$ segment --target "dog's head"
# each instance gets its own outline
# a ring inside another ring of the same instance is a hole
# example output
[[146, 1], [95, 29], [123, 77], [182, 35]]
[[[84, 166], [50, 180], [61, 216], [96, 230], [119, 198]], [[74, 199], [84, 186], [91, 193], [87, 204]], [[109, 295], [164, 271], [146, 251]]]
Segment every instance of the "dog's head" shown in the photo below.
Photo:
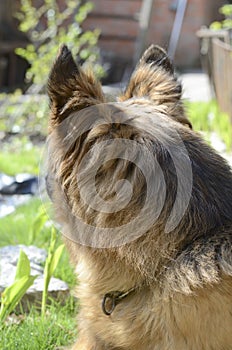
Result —
[[[143, 98], [157, 106], [168, 115], [181, 123], [191, 127], [191, 124], [185, 115], [181, 101], [182, 89], [180, 82], [177, 80], [172, 63], [164, 50], [158, 46], [152, 45], [145, 52], [137, 65], [124, 93], [118, 97], [119, 101], [125, 101], [134, 98]], [[94, 77], [91, 71], [84, 72], [81, 67], [77, 67], [71, 53], [66, 46], [62, 46], [59, 52], [50, 74], [48, 81], [48, 93], [51, 104], [51, 124], [56, 125], [63, 121], [72, 111], [80, 110], [86, 107], [106, 102], [105, 101], [101, 85]]]

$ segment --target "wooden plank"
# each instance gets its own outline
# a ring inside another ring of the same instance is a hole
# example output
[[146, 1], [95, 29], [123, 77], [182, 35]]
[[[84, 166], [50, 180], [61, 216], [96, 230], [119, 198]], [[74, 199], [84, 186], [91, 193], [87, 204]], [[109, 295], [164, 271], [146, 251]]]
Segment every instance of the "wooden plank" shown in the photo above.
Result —
[[223, 39], [228, 37], [229, 35], [228, 31], [226, 30], [220, 30], [214, 31], [206, 27], [205, 29], [204, 27], [202, 28], [196, 32], [197, 37], [201, 38], [199, 39], [208, 38], [213, 38], [217, 37], [219, 38], [223, 38]]
[[127, 20], [119, 19], [113, 19], [108, 17], [106, 18], [99, 18], [95, 17], [97, 18], [87, 18], [83, 25], [84, 30], [91, 29], [89, 30], [100, 29], [101, 33], [102, 36], [107, 35], [109, 35], [119, 37], [127, 37], [136, 38], [138, 34], [138, 25], [136, 22]]
[[232, 47], [229, 45], [223, 42], [217, 38], [212, 40], [213, 62], [213, 75], [215, 83], [216, 95], [219, 105], [221, 110], [229, 114], [232, 122], [232, 81], [231, 77], [232, 65]]
[[140, 0], [132, 0], [134, 1], [126, 0], [96, 0], [92, 1], [94, 5], [94, 9], [90, 15], [90, 16], [101, 15], [118, 16], [122, 16], [129, 17], [127, 16], [136, 17], [137, 12], [138, 13], [139, 13], [141, 6], [142, 1]]

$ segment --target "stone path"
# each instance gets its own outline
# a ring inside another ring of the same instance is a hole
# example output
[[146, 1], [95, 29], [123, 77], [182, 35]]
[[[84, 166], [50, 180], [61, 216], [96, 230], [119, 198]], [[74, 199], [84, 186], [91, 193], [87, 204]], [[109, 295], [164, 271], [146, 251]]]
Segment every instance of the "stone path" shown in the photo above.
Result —
[[182, 83], [183, 89], [183, 98], [188, 100], [191, 101], [208, 101], [212, 99], [213, 97], [209, 82], [208, 76], [205, 74], [201, 72], [192, 72], [194, 73], [189, 73], [181, 74], [179, 78]]

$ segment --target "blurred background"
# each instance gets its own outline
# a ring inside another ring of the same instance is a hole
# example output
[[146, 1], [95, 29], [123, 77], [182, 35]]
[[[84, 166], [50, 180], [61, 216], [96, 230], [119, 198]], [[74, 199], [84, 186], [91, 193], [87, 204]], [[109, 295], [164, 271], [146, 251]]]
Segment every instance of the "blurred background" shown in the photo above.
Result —
[[[209, 26], [213, 21], [223, 19], [223, 15], [219, 13], [219, 8], [230, 1], [218, 0], [214, 1], [209, 0], [94, 0], [90, 2], [94, 5], [88, 8], [88, 14], [80, 24], [83, 31], [99, 29], [99, 39], [97, 45], [100, 51], [101, 61], [106, 70], [105, 83], [117, 82], [122, 80], [127, 71], [140, 55], [144, 48], [151, 43], [155, 43], [167, 49], [170, 48], [177, 67], [182, 71], [200, 67], [200, 58], [199, 41], [195, 33], [203, 26]], [[28, 66], [28, 62], [19, 57], [15, 52], [15, 48], [24, 48], [31, 42], [35, 42], [32, 32], [36, 30], [40, 33], [47, 29], [49, 16], [56, 16], [57, 26], [67, 28], [75, 19], [76, 15], [85, 1], [69, 1], [65, 0], [51, 1], [44, 1], [36, 0], [32, 1], [6, 0], [0, 2], [0, 90], [6, 89], [11, 90], [23, 84], [25, 72]], [[65, 14], [65, 19], [61, 21], [53, 9], [57, 5], [62, 12], [70, 6], [69, 15]], [[30, 18], [33, 23], [23, 26], [21, 22], [29, 20], [30, 7], [37, 9], [34, 17]], [[26, 12], [25, 16], [19, 14], [20, 10]], [[43, 10], [44, 3], [47, 3], [47, 8]], [[37, 36], [37, 44], [42, 39]], [[79, 34], [78, 27], [75, 34]]]

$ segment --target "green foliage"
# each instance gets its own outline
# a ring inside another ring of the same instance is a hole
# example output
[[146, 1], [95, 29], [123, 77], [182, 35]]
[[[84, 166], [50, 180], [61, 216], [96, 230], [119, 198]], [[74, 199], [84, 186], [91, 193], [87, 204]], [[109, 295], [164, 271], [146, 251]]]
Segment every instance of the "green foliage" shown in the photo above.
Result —
[[[37, 198], [31, 200], [26, 204], [16, 208], [15, 212], [0, 219], [0, 246], [20, 244], [29, 245], [33, 235], [33, 240], [31, 243], [36, 246], [42, 248], [49, 249], [49, 241], [51, 234], [51, 224], [47, 217], [47, 221], [44, 223], [44, 213], [44, 208], [45, 204], [41, 205], [41, 200]], [[76, 284], [76, 277], [72, 266], [70, 266], [68, 253], [65, 248], [61, 257], [58, 265], [54, 273], [54, 276], [61, 279], [67, 283], [72, 287]], [[61, 237], [57, 235], [56, 248], [62, 243]], [[42, 216], [40, 222], [40, 214]], [[36, 212], [38, 215], [34, 216]]]
[[[29, 287], [33, 284], [34, 280], [37, 276], [30, 276], [30, 263], [25, 253], [21, 250], [14, 283], [3, 291], [1, 298], [0, 321], [4, 321], [8, 315], [12, 312], [23, 296]], [[64, 261], [64, 256], [65, 250], [64, 244], [59, 244], [60, 240], [53, 226], [51, 232], [50, 244], [48, 248], [48, 255], [45, 263], [44, 272], [44, 287], [42, 297], [41, 316], [44, 318], [47, 306], [46, 304], [48, 296], [48, 288], [50, 280], [55, 271], [58, 270], [59, 263]], [[33, 237], [36, 241], [36, 236], [41, 234], [43, 228], [48, 218], [46, 214], [44, 209], [39, 208], [38, 212], [39, 212], [34, 221], [29, 232], [29, 237]], [[67, 254], [65, 264], [67, 268], [68, 265]], [[58, 271], [57, 277], [60, 277]], [[69, 274], [71, 270], [69, 266]], [[72, 273], [74, 275], [73, 270]]]
[[3, 322], [6, 318], [15, 308], [27, 290], [33, 283], [37, 276], [30, 276], [30, 263], [28, 257], [21, 249], [20, 253], [19, 260], [18, 260], [16, 273], [14, 283], [8, 287], [2, 292], [1, 297], [0, 318], [0, 322]]
[[75, 57], [78, 55], [79, 59], [83, 60], [89, 63], [93, 66], [95, 73], [99, 76], [103, 76], [103, 69], [97, 62], [99, 58], [99, 52], [96, 45], [99, 37], [99, 30], [89, 31], [83, 31], [81, 25], [93, 7], [90, 2], [86, 2], [70, 0], [64, 0], [65, 8], [61, 10], [61, 5], [55, 0], [43, 0], [39, 8], [33, 7], [33, 0], [21, 0], [21, 11], [16, 15], [20, 23], [19, 28], [22, 32], [26, 33], [30, 41], [26, 48], [17, 48], [16, 53], [27, 60], [30, 65], [26, 75], [27, 80], [32, 82], [40, 86], [44, 86], [46, 82], [52, 63], [57, 54], [60, 44], [66, 43], [72, 51]]
[[208, 139], [212, 132], [216, 132], [221, 140], [225, 143], [227, 151], [232, 151], [232, 137], [231, 139], [232, 131], [232, 125], [229, 117], [226, 113], [220, 112], [218, 105], [215, 100], [210, 102], [194, 102], [186, 103], [187, 113], [193, 125], [195, 130], [205, 133]]
[[68, 297], [65, 302], [66, 305], [55, 302], [51, 300], [51, 305], [47, 306], [46, 317], [42, 318], [39, 312], [36, 308], [32, 308], [28, 315], [20, 315], [18, 316], [12, 315], [12, 321], [9, 320], [7, 324], [5, 323], [0, 324], [0, 349], [9, 350], [17, 349], [18, 350], [54, 350], [72, 344], [77, 336], [76, 318], [77, 310], [77, 304], [73, 297]]
[[0, 132], [1, 136], [6, 136], [6, 142], [1, 143], [0, 162], [0, 171], [10, 175], [14, 175], [21, 172], [26, 172], [34, 174], [39, 174], [39, 163], [41, 159], [42, 152], [41, 141], [45, 142], [45, 136], [47, 132], [47, 118], [44, 118], [49, 115], [48, 98], [44, 95], [22, 95], [21, 90], [17, 90], [11, 94], [0, 94]]
[[48, 288], [50, 280], [55, 270], [56, 269], [62, 255], [64, 248], [64, 244], [58, 246], [60, 247], [56, 248], [55, 247], [57, 239], [56, 232], [54, 228], [55, 227], [52, 228], [50, 244], [44, 270], [44, 287], [43, 291], [42, 300], [41, 314], [44, 318], [46, 309], [46, 304], [48, 292]]
[[213, 22], [210, 26], [211, 29], [216, 30], [224, 29], [228, 29], [232, 28], [232, 4], [225, 4], [227, 5], [223, 5], [219, 10], [219, 11], [223, 16], [224, 14], [225, 20], [224, 18], [221, 22], [217, 21]]
[[10, 133], [17, 133], [30, 135], [33, 134], [41, 134], [45, 135], [47, 131], [47, 118], [49, 111], [48, 98], [44, 95], [22, 95], [22, 92], [20, 90], [16, 90], [13, 94], [6, 94], [4, 93], [0, 94], [0, 131]]

